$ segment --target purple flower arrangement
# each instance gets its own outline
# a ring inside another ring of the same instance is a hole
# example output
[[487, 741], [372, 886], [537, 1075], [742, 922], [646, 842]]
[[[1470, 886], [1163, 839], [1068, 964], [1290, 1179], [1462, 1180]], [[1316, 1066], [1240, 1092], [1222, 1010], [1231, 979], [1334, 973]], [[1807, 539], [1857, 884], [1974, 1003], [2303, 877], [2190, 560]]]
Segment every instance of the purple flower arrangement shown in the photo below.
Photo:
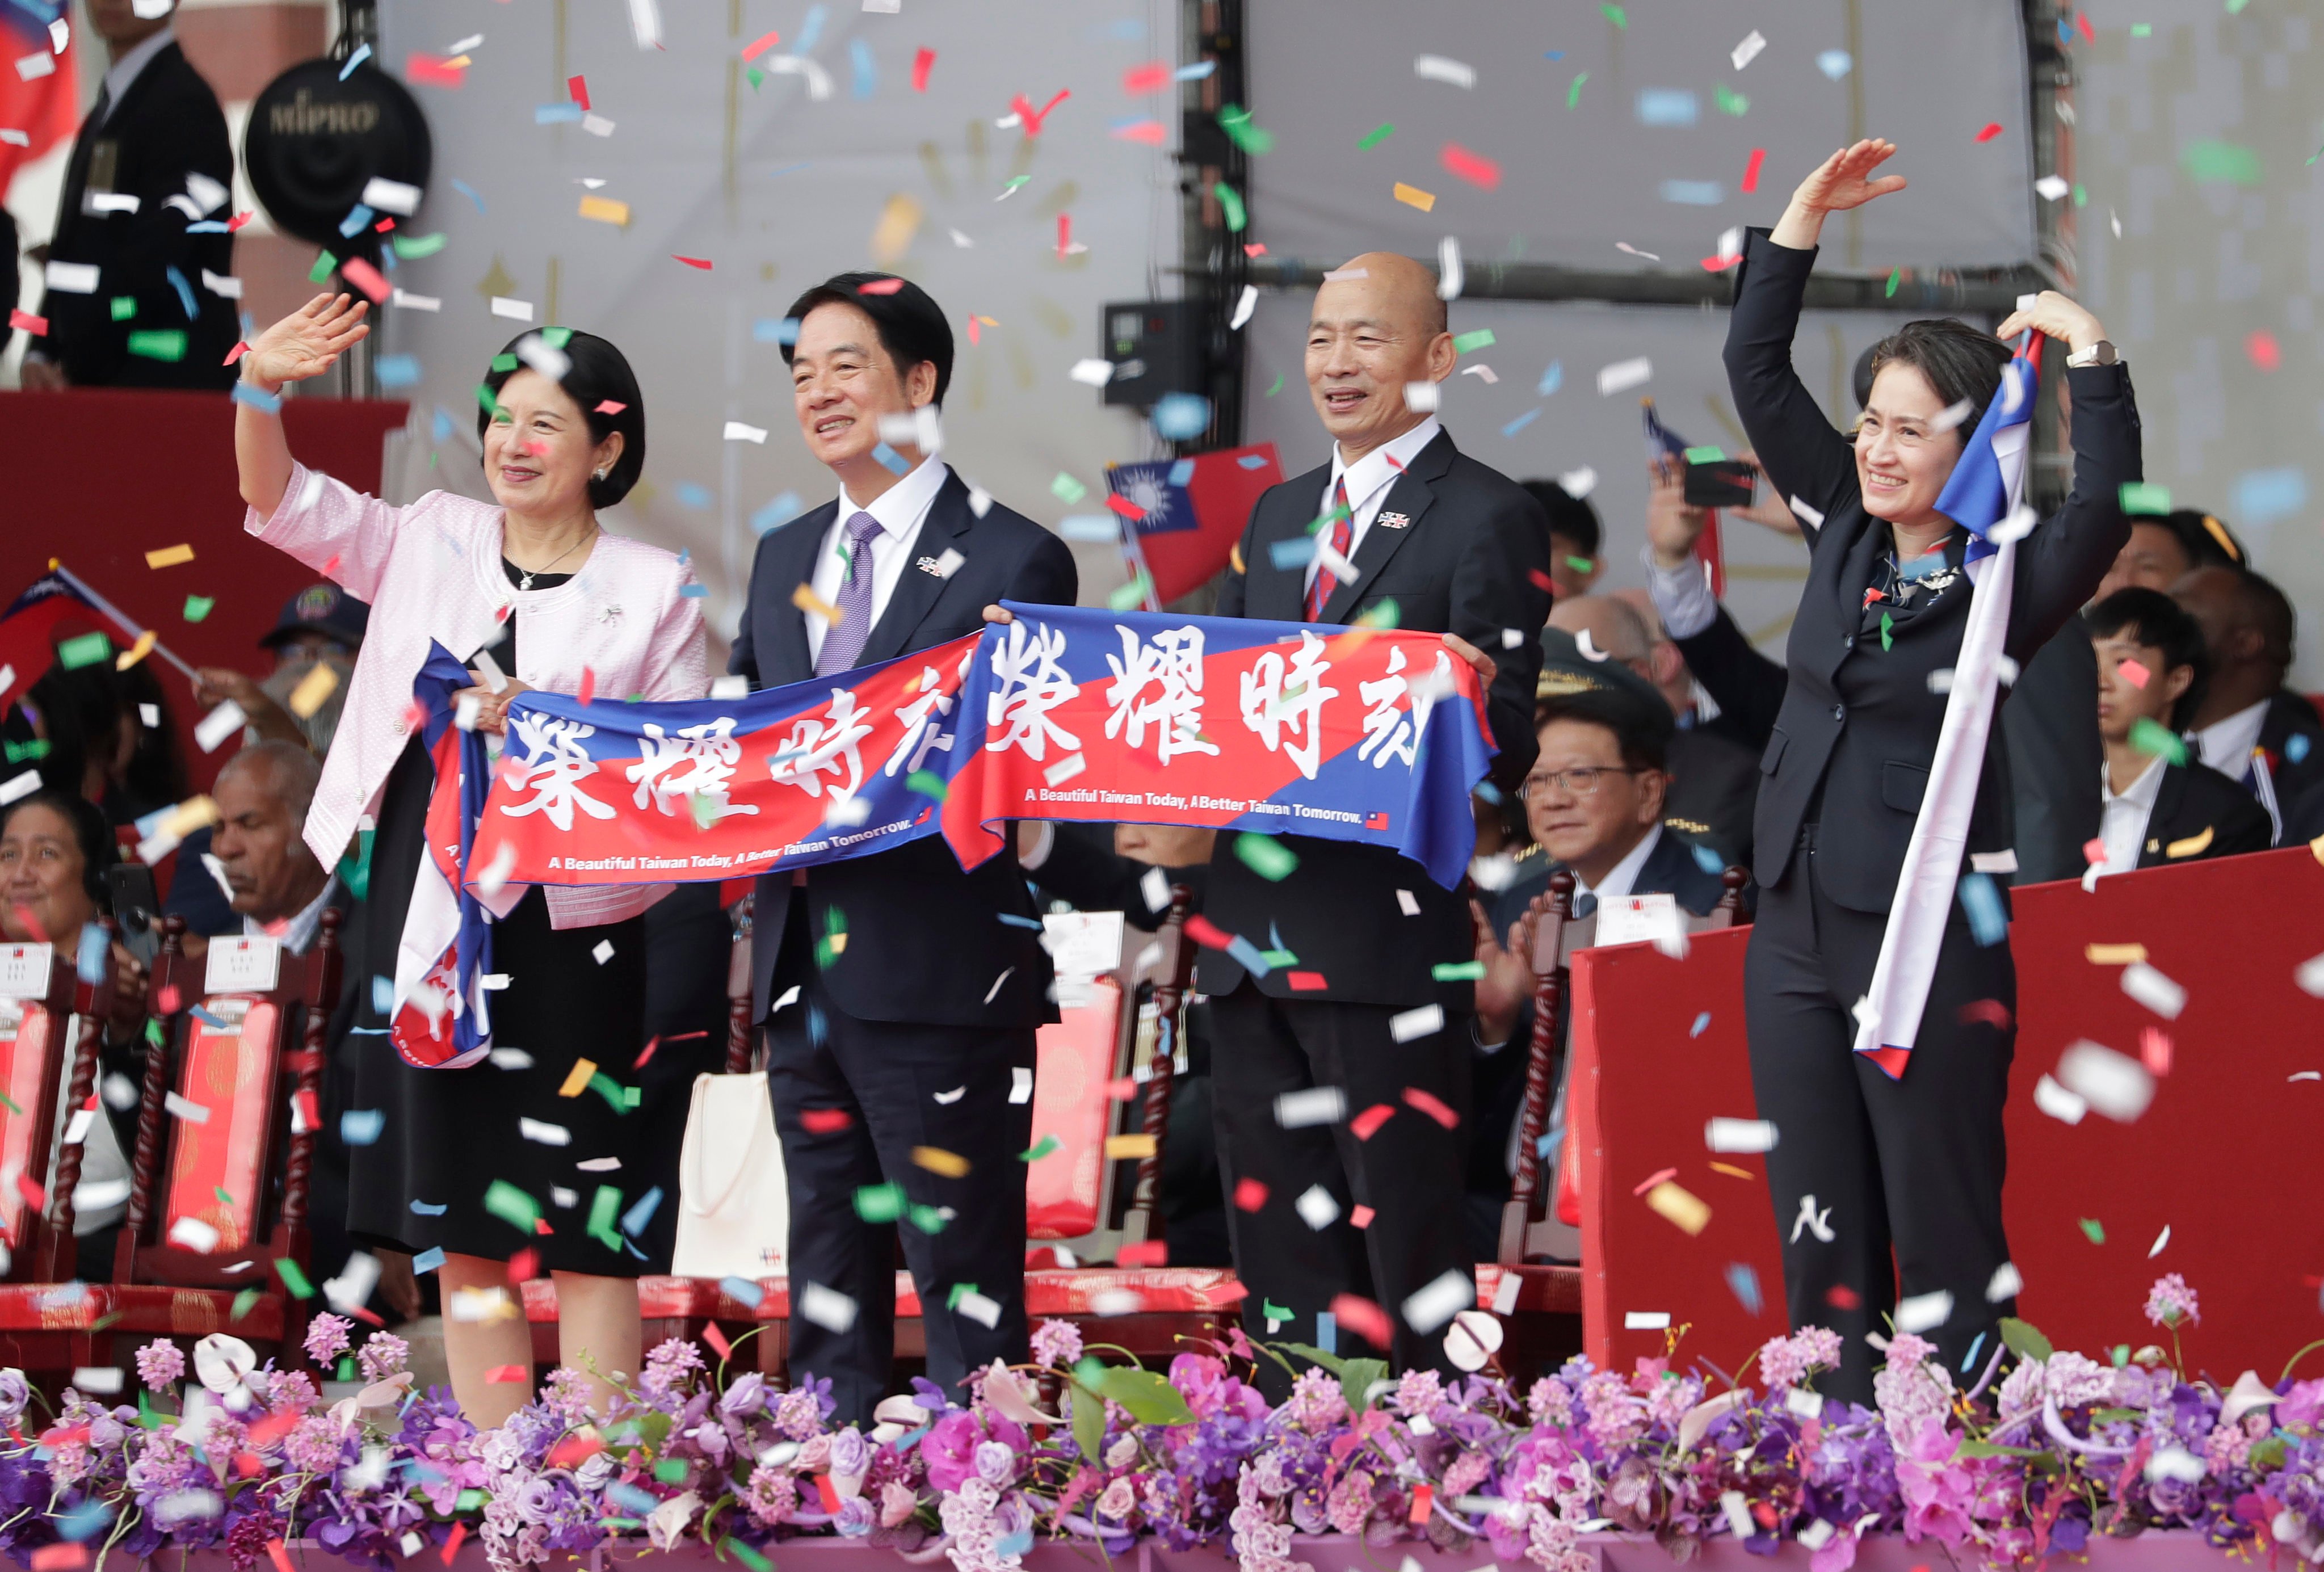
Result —
[[[1187, 1348], [1161, 1373], [1100, 1360], [1073, 1327], [1049, 1322], [1034, 1333], [1037, 1363], [980, 1372], [965, 1408], [925, 1382], [881, 1405], [872, 1429], [835, 1428], [823, 1382], [781, 1392], [757, 1373], [706, 1368], [694, 1345], [665, 1343], [605, 1416], [593, 1418], [581, 1376], [560, 1368], [504, 1427], [479, 1433], [442, 1390], [415, 1392], [401, 1340], [379, 1332], [351, 1354], [369, 1384], [327, 1404], [307, 1373], [260, 1365], [248, 1346], [221, 1335], [184, 1352], [157, 1342], [137, 1355], [138, 1402], [110, 1406], [72, 1391], [44, 1424], [20, 1374], [0, 1373], [0, 1546], [22, 1564], [60, 1540], [140, 1558], [171, 1549], [223, 1548], [237, 1572], [262, 1567], [291, 1539], [382, 1568], [474, 1535], [504, 1572], [622, 1538], [668, 1549], [692, 1540], [765, 1572], [780, 1540], [825, 1534], [949, 1559], [956, 1572], [1014, 1572], [1038, 1539], [1080, 1541], [1115, 1556], [1151, 1535], [1173, 1548], [1230, 1546], [1246, 1572], [1302, 1572], [1302, 1535], [1355, 1535], [1378, 1549], [1406, 1540], [1558, 1572], [1589, 1567], [1582, 1536], [1609, 1531], [1653, 1538], [1679, 1559], [1718, 1535], [1763, 1553], [1796, 1540], [1819, 1572], [1845, 1572], [1870, 1534], [1937, 1542], [1954, 1563], [2028, 1568], [2100, 1537], [2187, 1529], [2218, 1547], [2324, 1559], [2324, 1381], [2243, 1377], [2227, 1389], [2186, 1376], [2156, 1347], [2104, 1363], [2052, 1348], [2031, 1326], [2005, 1322], [2005, 1345], [1964, 1391], [1915, 1336], [1888, 1339], [1873, 1410], [1821, 1399], [1813, 1382], [1840, 1357], [1837, 1336], [1814, 1327], [1768, 1342], [1756, 1355], [1757, 1388], [1659, 1358], [1613, 1373], [1579, 1358], [1522, 1391], [1489, 1373], [1452, 1378], [1324, 1355], [1271, 1408], [1253, 1383], [1259, 1361], [1284, 1358], [1241, 1337]], [[2174, 1277], [2157, 1286], [2149, 1314], [2172, 1328], [2196, 1318], [2195, 1293]], [[318, 1361], [349, 1355], [348, 1327], [325, 1316], [308, 1342]]]

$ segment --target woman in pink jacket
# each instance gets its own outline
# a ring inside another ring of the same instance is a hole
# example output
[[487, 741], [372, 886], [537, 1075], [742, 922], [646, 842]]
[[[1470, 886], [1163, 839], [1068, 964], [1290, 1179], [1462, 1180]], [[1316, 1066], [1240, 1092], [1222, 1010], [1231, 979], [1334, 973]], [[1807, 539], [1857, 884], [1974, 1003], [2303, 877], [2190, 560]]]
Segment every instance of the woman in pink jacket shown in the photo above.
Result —
[[[595, 512], [620, 501], [640, 476], [646, 442], [640, 393], [629, 364], [604, 339], [557, 328], [525, 333], [493, 361], [478, 425], [494, 506], [441, 491], [394, 508], [296, 463], [276, 410], [282, 385], [319, 375], [366, 333], [364, 303], [321, 295], [257, 338], [242, 359], [235, 439], [247, 529], [372, 605], [369, 630], [304, 831], [323, 865], [333, 866], [362, 831], [368, 893], [348, 957], [364, 985], [350, 1085], [327, 1093], [331, 1107], [352, 1112], [350, 1161], [348, 1231], [360, 1241], [419, 1255], [440, 1250], [446, 1345], [456, 1399], [478, 1426], [495, 1426], [530, 1398], [530, 1340], [507, 1262], [528, 1251], [558, 1287], [561, 1363], [589, 1372], [599, 1411], [613, 1391], [604, 1376], [640, 1370], [639, 1252], [604, 1214], [632, 1215], [644, 1197], [622, 1193], [641, 1167], [619, 1085], [576, 1062], [620, 1075], [643, 1050], [644, 910], [668, 888], [529, 889], [493, 927], [492, 1059], [470, 1068], [420, 1068], [399, 1057], [389, 1026], [456, 931], [456, 902], [425, 855], [425, 816], [435, 772], [411, 718], [414, 678], [437, 643], [476, 671], [475, 726], [501, 734], [508, 700], [525, 689], [662, 700], [699, 699], [707, 689], [700, 601], [687, 567], [672, 553], [604, 532]], [[540, 1224], [528, 1230], [510, 1187], [530, 1197]]]

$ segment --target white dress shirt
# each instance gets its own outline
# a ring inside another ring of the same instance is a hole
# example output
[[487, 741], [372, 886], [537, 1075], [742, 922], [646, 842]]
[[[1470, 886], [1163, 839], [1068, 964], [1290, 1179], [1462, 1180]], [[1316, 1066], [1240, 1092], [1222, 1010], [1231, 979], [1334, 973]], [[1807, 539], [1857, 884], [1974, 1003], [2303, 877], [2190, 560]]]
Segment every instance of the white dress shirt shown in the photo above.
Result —
[[2186, 736], [2199, 747], [2200, 763], [2241, 783], [2251, 773], [2253, 752], [2258, 745], [2270, 700], [2264, 699], [2199, 730], [2190, 731]]
[[[876, 626], [906, 569], [930, 507], [952, 473], [940, 459], [927, 458], [871, 504], [854, 504], [843, 486], [837, 501], [837, 512], [825, 534], [810, 580], [809, 588], [825, 605], [836, 605], [848, 571], [844, 548], [847, 522], [858, 511], [870, 513], [881, 528], [866, 544], [872, 554], [872, 588], [870, 625]], [[805, 609], [803, 616], [811, 664], [818, 657], [829, 621], [818, 612]]]
[[110, 66], [103, 78], [103, 89], [107, 106], [107, 120], [118, 107], [126, 91], [152, 59], [176, 41], [173, 23], [138, 43]]
[[1663, 830], [1658, 820], [1633, 848], [1609, 872], [1601, 884], [1594, 888], [1584, 882], [1576, 870], [1575, 899], [1588, 894], [1600, 901], [1626, 896], [1630, 893], [1643, 866], [1658, 845]]
[[2101, 875], [2135, 871], [2167, 763], [2164, 758], [2157, 754], [2136, 781], [2122, 793], [2116, 794], [2104, 764], [2101, 768], [2102, 814], [2101, 833], [2106, 859], [2098, 871]]
[[[1344, 479], [1351, 513], [1351, 531], [1346, 556], [1351, 563], [1397, 477], [1443, 430], [1440, 421], [1432, 414], [1408, 431], [1375, 448], [1350, 466], [1336, 441], [1333, 446], [1332, 470], [1323, 490], [1317, 513], [1328, 513], [1333, 506], [1334, 487]], [[1308, 564], [1303, 587], [1311, 588], [1323, 565], [1320, 554]], [[1316, 536], [1319, 541], [1329, 543], [1329, 526]]]
[[1719, 604], [1711, 588], [1707, 563], [1692, 556], [1677, 569], [1665, 569], [1655, 563], [1650, 547], [1642, 550], [1642, 559], [1647, 569], [1649, 594], [1666, 635], [1674, 640], [1693, 636], [1712, 625]]

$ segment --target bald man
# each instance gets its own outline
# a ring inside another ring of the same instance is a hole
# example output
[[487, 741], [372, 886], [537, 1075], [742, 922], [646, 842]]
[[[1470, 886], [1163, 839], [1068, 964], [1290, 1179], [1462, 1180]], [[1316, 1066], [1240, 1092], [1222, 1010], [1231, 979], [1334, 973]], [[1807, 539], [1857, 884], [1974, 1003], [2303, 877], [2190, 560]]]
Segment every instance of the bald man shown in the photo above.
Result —
[[[1466, 892], [1435, 885], [1422, 866], [1385, 847], [1283, 836], [1298, 865], [1278, 883], [1259, 876], [1222, 837], [1212, 865], [1206, 914], [1218, 927], [1299, 959], [1255, 976], [1222, 950], [1203, 951], [1198, 985], [1212, 1000], [1219, 1145], [1225, 1185], [1239, 1202], [1230, 1224], [1252, 1335], [1372, 1352], [1356, 1324], [1332, 1316], [1335, 1296], [1351, 1294], [1386, 1311], [1397, 1364], [1444, 1369], [1443, 1327], [1470, 1299], [1472, 1268], [1461, 1225], [1473, 983], [1438, 980], [1434, 969], [1472, 960]], [[1517, 484], [1459, 452], [1425, 398], [1414, 409], [1406, 387], [1443, 384], [1458, 359], [1432, 273], [1409, 258], [1375, 252], [1352, 259], [1315, 295], [1305, 359], [1312, 401], [1333, 446], [1328, 460], [1259, 499], [1221, 590], [1218, 615], [1343, 626], [1392, 603], [1394, 626], [1435, 632], [1485, 676], [1499, 789], [1514, 794], [1538, 751], [1531, 719], [1551, 583], [1546, 515]], [[1342, 1093], [1342, 1121], [1283, 1129], [1276, 1114], [1282, 1096], [1328, 1087]], [[1341, 576], [1300, 551], [1319, 513], [1332, 516], [1320, 534], [1355, 571]], [[1344, 1121], [1377, 1106], [1393, 1113], [1364, 1141]], [[1431, 1098], [1457, 1116], [1451, 1129], [1421, 1110]], [[1271, 1364], [1262, 1382], [1287, 1392], [1289, 1376]], [[1291, 973], [1325, 985], [1293, 993]]]
[[1731, 865], [1749, 867], [1752, 845], [1750, 829], [1758, 779], [1757, 755], [1730, 739], [1695, 724], [1691, 678], [1682, 655], [1667, 639], [1656, 641], [1655, 631], [1633, 604], [1612, 596], [1585, 596], [1559, 601], [1552, 614], [1549, 626], [1590, 641], [1588, 658], [1603, 657], [1625, 665], [1655, 686], [1674, 714], [1677, 728], [1665, 753], [1670, 780], [1664, 804], [1665, 819], [1683, 833], [1709, 844]]

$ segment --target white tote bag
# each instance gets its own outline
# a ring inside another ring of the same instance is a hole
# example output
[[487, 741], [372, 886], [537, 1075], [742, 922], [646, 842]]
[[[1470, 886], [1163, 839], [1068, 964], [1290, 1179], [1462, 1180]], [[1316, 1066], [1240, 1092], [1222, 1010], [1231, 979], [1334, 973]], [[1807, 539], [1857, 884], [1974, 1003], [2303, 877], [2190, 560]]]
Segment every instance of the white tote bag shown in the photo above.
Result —
[[738, 1075], [699, 1075], [696, 1079], [681, 1154], [679, 1210], [671, 1271], [680, 1277], [716, 1280], [733, 1276], [751, 1280], [785, 1272], [788, 1210], [785, 1171], [764, 1071]]

